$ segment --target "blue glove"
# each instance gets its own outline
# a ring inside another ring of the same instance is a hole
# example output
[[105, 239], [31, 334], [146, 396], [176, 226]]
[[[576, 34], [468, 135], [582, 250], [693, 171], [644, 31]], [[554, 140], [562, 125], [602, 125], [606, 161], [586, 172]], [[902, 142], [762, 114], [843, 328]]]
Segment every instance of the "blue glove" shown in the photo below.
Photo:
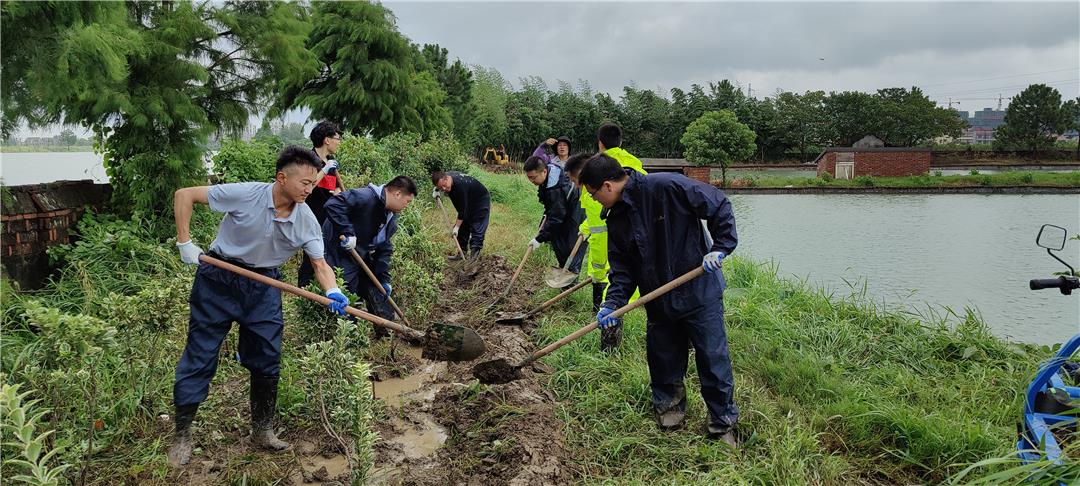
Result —
[[722, 259], [726, 256], [724, 252], [718, 251], [713, 251], [704, 256], [702, 264], [706, 273], [712, 273], [721, 269], [721, 265]]
[[328, 303], [328, 307], [331, 311], [341, 315], [346, 315], [345, 309], [349, 304], [348, 298], [341, 292], [340, 288], [335, 287], [326, 292], [326, 296], [332, 300]]
[[382, 285], [385, 290], [387, 297], [390, 297], [392, 293], [392, 287], [390, 283], [383, 283]]
[[619, 319], [616, 317], [609, 316], [616, 310], [606, 307], [601, 307], [596, 316], [596, 320], [601, 329], [605, 329], [618, 323]]

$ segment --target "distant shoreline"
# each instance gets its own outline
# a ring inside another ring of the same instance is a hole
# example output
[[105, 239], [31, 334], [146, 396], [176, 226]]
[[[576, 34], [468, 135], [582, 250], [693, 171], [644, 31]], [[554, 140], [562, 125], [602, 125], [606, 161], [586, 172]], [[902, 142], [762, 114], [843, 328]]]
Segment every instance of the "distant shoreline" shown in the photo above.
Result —
[[0, 146], [0, 153], [24, 153], [47, 152], [81, 152], [94, 153], [93, 146], [88, 145], [76, 146]]
[[1080, 187], [1074, 186], [1043, 186], [1032, 185], [1028, 186], [957, 186], [935, 187], [762, 187], [720, 188], [727, 194], [751, 195], [798, 194], [883, 194], [978, 194], [989, 195], [1012, 194], [1080, 194]]

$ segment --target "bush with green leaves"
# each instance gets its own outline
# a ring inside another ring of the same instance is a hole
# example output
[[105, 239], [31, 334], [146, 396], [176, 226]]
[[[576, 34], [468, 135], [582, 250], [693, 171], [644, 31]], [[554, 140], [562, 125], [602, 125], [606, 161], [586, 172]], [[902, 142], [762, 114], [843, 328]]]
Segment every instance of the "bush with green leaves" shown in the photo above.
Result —
[[60, 484], [65, 470], [69, 468], [69, 464], [52, 465], [56, 456], [64, 450], [60, 447], [50, 446], [49, 437], [56, 431], [52, 430], [41, 431], [49, 409], [40, 410], [36, 405], [42, 400], [38, 399], [25, 400], [33, 391], [19, 392], [20, 384], [0, 383], [0, 448], [3, 452], [4, 459], [0, 467], [0, 476], [5, 477], [10, 481], [42, 486], [51, 486]]
[[854, 179], [855, 183], [861, 186], [868, 187], [873, 187], [875, 184], [875, 179], [871, 176], [859, 176]]
[[319, 417], [323, 428], [333, 440], [332, 444], [341, 449], [348, 459], [351, 478], [354, 484], [362, 483], [367, 476], [374, 462], [373, 448], [378, 436], [373, 427], [375, 407], [375, 401], [368, 383], [370, 368], [358, 355], [355, 343], [366, 338], [366, 326], [347, 319], [337, 319], [332, 339], [306, 345], [296, 363], [295, 369], [289, 369], [290, 374], [295, 373], [299, 385], [309, 398], [303, 405], [309, 409], [306, 415]]
[[222, 183], [251, 182], [271, 182], [275, 176], [277, 155], [281, 148], [280, 144], [272, 140], [260, 140], [246, 141], [235, 139], [229, 139], [223, 143], [219, 151], [214, 156], [212, 160], [214, 173], [218, 174]]
[[79, 221], [76, 232], [79, 238], [74, 244], [51, 247], [48, 251], [53, 262], [60, 265], [61, 271], [40, 294], [53, 306], [70, 311], [93, 313], [101, 310], [102, 299], [109, 294], [132, 295], [158, 279], [166, 279], [188, 271], [180, 260], [173, 245], [160, 244], [157, 234], [164, 231], [162, 226], [136, 216], [127, 221], [112, 215], [88, 213]]
[[358, 184], [374, 183], [383, 184], [398, 175], [407, 175], [416, 181], [422, 193], [431, 190], [430, 173], [437, 170], [453, 170], [465, 172], [469, 169], [468, 158], [458, 142], [447, 133], [437, 133], [425, 138], [417, 134], [408, 132], [389, 135], [376, 141], [365, 137], [347, 136], [343, 142], [336, 157], [346, 178], [353, 174], [359, 175]]

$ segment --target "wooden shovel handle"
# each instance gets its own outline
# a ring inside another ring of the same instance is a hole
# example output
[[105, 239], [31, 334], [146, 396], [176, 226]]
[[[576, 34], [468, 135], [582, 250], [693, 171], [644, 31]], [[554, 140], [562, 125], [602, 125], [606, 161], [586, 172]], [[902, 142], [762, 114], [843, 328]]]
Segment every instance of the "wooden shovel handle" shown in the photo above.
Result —
[[[199, 258], [201, 262], [215, 266], [235, 273], [295, 295], [308, 299], [323, 305], [329, 304], [331, 299], [254, 272], [203, 254]], [[424, 333], [414, 329], [357, 309], [348, 305], [345, 310], [348, 314], [414, 338], [424, 338]]]
[[569, 267], [584, 240], [584, 235], [579, 233], [578, 237], [574, 246], [570, 254], [565, 262], [563, 266], [563, 270], [568, 270]]
[[453, 240], [456, 247], [457, 248], [463, 261], [465, 259], [465, 255], [458, 239], [452, 234], [453, 226], [450, 220], [447, 212], [441, 201], [441, 197], [436, 197], [436, 202], [440, 209], [443, 215], [445, 223], [450, 226], [451, 238]]
[[504, 290], [504, 295], [509, 294], [511, 288], [521, 272], [528, 258], [533, 250], [531, 246], [528, 246], [521, 261], [515, 271], [505, 291]]
[[[353, 259], [358, 263], [374, 285], [376, 286], [381, 293], [387, 297], [388, 302], [401, 318], [407, 327], [412, 325], [405, 316], [403, 312], [388, 294], [382, 284], [370, 269], [370, 268], [355, 249], [348, 249]], [[340, 235], [340, 240], [344, 242], [346, 238], [344, 235]]]
[[541, 304], [536, 308], [528, 312], [524, 317], [530, 317], [540, 312], [556, 302], [568, 296], [586, 285], [593, 283], [592, 277], [590, 276], [568, 289]]
[[[644, 295], [635, 301], [620, 308], [611, 313], [610, 317], [620, 317], [624, 314], [653, 300], [665, 294], [671, 290], [703, 274], [704, 268], [698, 267], [693, 270], [677, 278], [655, 290]], [[593, 322], [581, 328], [569, 335], [537, 351], [523, 361], [518, 367], [523, 367], [592, 331], [598, 327], [598, 321]]]

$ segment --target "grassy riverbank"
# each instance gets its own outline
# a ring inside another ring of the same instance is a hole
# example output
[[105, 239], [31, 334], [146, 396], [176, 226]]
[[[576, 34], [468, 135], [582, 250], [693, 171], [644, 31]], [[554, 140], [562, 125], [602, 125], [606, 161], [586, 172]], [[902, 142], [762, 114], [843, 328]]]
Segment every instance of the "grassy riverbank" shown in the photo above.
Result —
[[[651, 419], [644, 345], [644, 311], [630, 313], [623, 348], [611, 357], [599, 353], [597, 332], [545, 358], [556, 369], [547, 386], [558, 396], [569, 442], [586, 483], [823, 484], [941, 482], [962, 471], [967, 464], [1008, 454], [1014, 445], [1016, 423], [1022, 403], [1021, 390], [1049, 349], [1008, 343], [994, 337], [973, 315], [959, 323], [925, 322], [877, 307], [861, 296], [842, 296], [777, 277], [774, 269], [736, 257], [724, 262], [730, 287], [724, 299], [745, 446], [736, 453], [702, 439], [706, 411], [698, 393], [693, 363], [687, 380], [690, 409], [687, 428], [677, 433], [661, 433]], [[539, 219], [540, 209], [530, 186], [517, 175], [479, 175], [498, 196], [489, 247], [515, 262]], [[571, 301], [542, 316], [535, 334], [538, 344], [549, 343], [587, 323], [592, 316], [587, 292], [581, 292]], [[975, 472], [975, 476], [1009, 468], [1005, 462]], [[535, 303], [554, 294], [554, 289], [536, 291]], [[529, 268], [540, 272], [543, 264], [538, 262]], [[546, 250], [540, 258], [550, 260]]]
[[1064, 172], [1020, 171], [989, 174], [981, 174], [974, 169], [970, 175], [932, 175], [901, 177], [878, 177], [862, 176], [847, 180], [836, 179], [829, 177], [776, 177], [765, 175], [754, 175], [729, 180], [728, 184], [732, 187], [776, 188], [795, 187], [894, 188], [982, 187], [1020, 186], [1037, 187], [1080, 187], [1080, 171]]

